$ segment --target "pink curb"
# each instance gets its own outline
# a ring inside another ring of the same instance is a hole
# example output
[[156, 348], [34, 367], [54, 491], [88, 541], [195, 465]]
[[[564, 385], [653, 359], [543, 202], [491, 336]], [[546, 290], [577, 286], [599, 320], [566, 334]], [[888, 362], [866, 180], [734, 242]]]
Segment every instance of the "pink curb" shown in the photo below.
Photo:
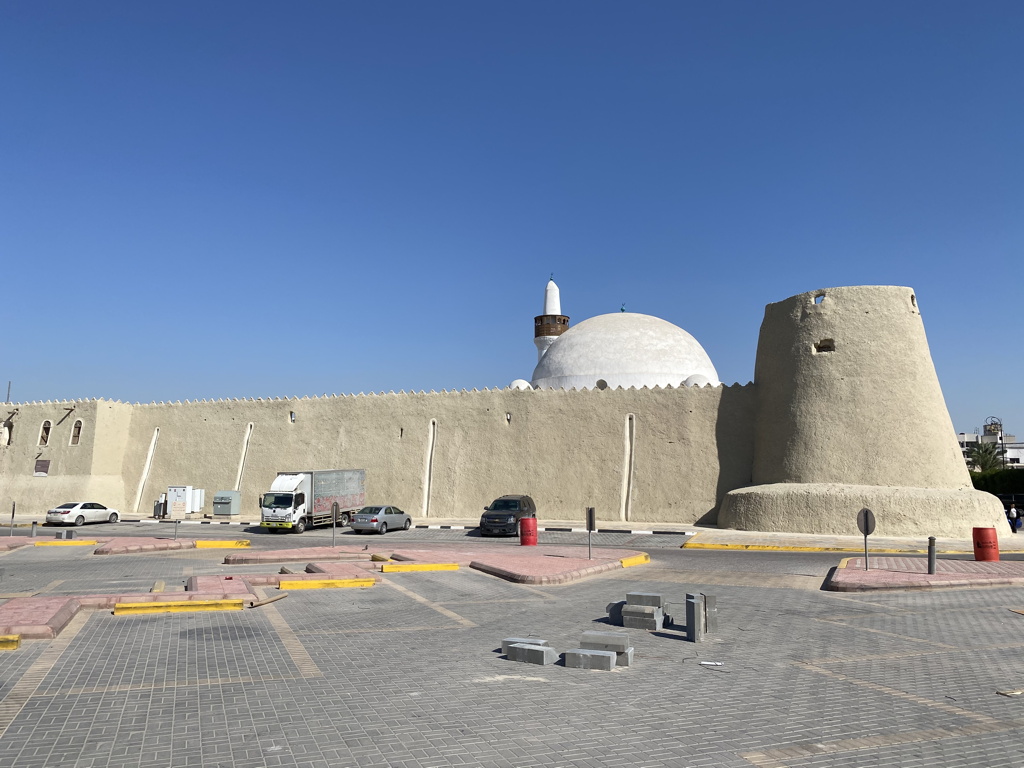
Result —
[[927, 559], [919, 557], [878, 556], [869, 558], [869, 570], [864, 570], [864, 557], [849, 558], [835, 570], [825, 587], [831, 591], [896, 590], [1024, 585], [1024, 562], [1004, 561], [936, 560], [936, 574], [927, 574]]

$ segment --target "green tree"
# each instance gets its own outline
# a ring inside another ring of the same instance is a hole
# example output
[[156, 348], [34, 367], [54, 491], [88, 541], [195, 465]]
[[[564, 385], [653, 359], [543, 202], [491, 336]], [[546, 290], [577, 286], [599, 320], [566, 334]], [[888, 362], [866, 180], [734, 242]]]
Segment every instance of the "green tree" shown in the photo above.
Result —
[[979, 442], [971, 445], [967, 450], [967, 459], [975, 468], [979, 472], [985, 472], [996, 469], [1001, 468], [1003, 464], [1003, 456], [1005, 451], [994, 443], [983, 443]]

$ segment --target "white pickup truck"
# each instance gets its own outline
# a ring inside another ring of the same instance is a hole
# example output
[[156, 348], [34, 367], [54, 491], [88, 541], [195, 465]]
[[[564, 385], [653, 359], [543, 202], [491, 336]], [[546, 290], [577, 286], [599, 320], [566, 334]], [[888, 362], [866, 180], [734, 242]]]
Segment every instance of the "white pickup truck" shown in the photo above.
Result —
[[271, 531], [290, 530], [300, 534], [308, 527], [336, 524], [340, 526], [347, 525], [355, 511], [363, 507], [365, 502], [365, 470], [318, 470], [314, 471], [284, 472], [278, 473], [269, 491], [260, 496], [261, 526]]

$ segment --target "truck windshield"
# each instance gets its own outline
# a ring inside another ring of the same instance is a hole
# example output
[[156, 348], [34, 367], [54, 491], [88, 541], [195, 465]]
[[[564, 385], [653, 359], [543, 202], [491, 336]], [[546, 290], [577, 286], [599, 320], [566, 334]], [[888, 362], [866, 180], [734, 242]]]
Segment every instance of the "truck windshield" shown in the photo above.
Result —
[[266, 493], [263, 498], [263, 502], [262, 506], [265, 508], [277, 508], [288, 509], [292, 508], [293, 496], [291, 493]]

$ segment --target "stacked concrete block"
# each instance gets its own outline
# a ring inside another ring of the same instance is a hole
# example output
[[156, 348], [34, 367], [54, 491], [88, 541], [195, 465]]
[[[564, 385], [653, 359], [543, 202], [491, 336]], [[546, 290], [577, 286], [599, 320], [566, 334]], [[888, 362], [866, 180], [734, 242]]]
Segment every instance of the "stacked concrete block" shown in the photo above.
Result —
[[548, 641], [542, 639], [536, 638], [509, 637], [502, 640], [501, 643], [501, 649], [503, 654], [508, 656], [510, 646], [514, 644], [522, 644], [544, 646], [548, 646], [549, 645]]
[[664, 614], [663, 627], [668, 627], [674, 624], [670, 609], [671, 602], [662, 595], [655, 593], [632, 592], [627, 594], [625, 603], [628, 605], [642, 605], [660, 608]]
[[539, 645], [524, 643], [513, 643], [508, 647], [507, 658], [513, 661], [541, 665], [547, 665], [552, 664], [557, 660], [558, 656], [554, 648], [544, 645]]
[[606, 610], [609, 616], [610, 623], [631, 628], [650, 630], [659, 630], [674, 623], [666, 608], [670, 604], [662, 595], [654, 593], [632, 592], [627, 594], [626, 600], [608, 604]]
[[567, 650], [564, 655], [564, 663], [567, 668], [590, 669], [610, 671], [617, 665], [617, 654], [611, 651], [588, 649], [580, 649]]
[[657, 607], [644, 605], [631, 605], [627, 603], [622, 609], [622, 625], [627, 628], [650, 630], [662, 630], [664, 622], [664, 613], [662, 609]]
[[615, 631], [610, 632], [594, 631], [585, 631], [582, 635], [580, 645], [581, 649], [613, 652], [616, 656], [616, 666], [630, 666], [632, 662], [634, 649], [629, 644], [628, 633]]

